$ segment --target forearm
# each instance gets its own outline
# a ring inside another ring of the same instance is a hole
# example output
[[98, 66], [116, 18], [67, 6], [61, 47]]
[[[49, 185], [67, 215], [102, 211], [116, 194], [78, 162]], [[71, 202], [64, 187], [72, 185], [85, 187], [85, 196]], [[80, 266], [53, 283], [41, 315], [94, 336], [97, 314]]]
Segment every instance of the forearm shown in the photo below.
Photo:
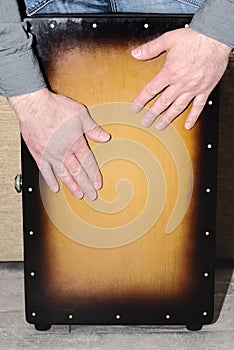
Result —
[[21, 95], [38, 90], [46, 86], [42, 73], [41, 73], [37, 59], [32, 49], [32, 35], [26, 31], [26, 23], [21, 22], [21, 18], [16, 0], [0, 0], [0, 95], [9, 97], [12, 96]]
[[190, 27], [197, 31], [221, 42], [227, 45], [232, 48], [234, 47], [234, 0], [206, 0], [204, 4], [196, 13], [193, 18], [191, 22]]

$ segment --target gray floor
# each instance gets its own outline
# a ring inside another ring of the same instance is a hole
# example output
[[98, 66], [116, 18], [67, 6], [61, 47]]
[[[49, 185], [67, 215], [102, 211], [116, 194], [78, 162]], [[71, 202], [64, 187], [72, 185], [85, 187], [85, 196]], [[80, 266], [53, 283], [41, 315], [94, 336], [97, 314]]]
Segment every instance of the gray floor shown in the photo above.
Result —
[[70, 334], [68, 326], [52, 326], [51, 330], [46, 332], [37, 332], [32, 325], [26, 323], [24, 317], [23, 272], [23, 266], [19, 263], [0, 263], [0, 350], [23, 349], [47, 349], [51, 350], [70, 349], [93, 349], [97, 350], [101, 349], [105, 350], [118, 349], [150, 349], [167, 350], [176, 349], [183, 350], [187, 349], [202, 350], [230, 350], [234, 348], [234, 275], [232, 270], [228, 269], [217, 269], [216, 282], [215, 313], [216, 322], [212, 325], [206, 326], [199, 332], [190, 332], [182, 327], [145, 327], [141, 326], [135, 327], [74, 326], [72, 326]]

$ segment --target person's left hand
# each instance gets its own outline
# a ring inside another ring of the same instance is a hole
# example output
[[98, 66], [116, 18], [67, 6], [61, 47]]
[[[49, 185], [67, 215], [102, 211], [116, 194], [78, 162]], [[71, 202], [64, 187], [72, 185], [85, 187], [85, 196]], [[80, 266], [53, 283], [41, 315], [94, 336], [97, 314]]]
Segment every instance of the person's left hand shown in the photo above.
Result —
[[154, 58], [160, 55], [161, 53], [166, 52], [166, 58], [165, 63], [157, 75], [153, 77], [151, 81], [147, 83], [135, 98], [132, 105], [132, 112], [136, 113], [143, 109], [144, 106], [156, 96], [161, 93], [142, 118], [142, 125], [148, 127], [162, 114], [156, 123], [156, 128], [160, 130], [165, 129], [178, 115], [184, 111], [191, 101], [193, 101], [192, 107], [187, 117], [185, 124], [186, 129], [192, 128], [197, 120], [211, 92], [214, 88], [221, 78], [227, 66], [231, 48], [224, 44], [200, 33], [190, 28], [183, 28], [168, 32], [156, 39], [152, 41], [140, 46], [132, 51], [132, 56], [139, 60], [146, 60]]

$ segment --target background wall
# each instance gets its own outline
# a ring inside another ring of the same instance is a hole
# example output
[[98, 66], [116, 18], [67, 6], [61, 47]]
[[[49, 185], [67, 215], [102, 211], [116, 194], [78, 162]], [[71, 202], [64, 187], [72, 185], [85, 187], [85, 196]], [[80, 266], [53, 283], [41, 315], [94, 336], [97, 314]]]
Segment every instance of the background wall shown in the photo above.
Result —
[[21, 195], [16, 192], [14, 188], [14, 179], [16, 174], [21, 172], [20, 159], [20, 137], [18, 123], [16, 118], [6, 100], [2, 97], [0, 97], [0, 261], [15, 260], [23, 260], [22, 247], [22, 224]]
[[[21, 195], [16, 193], [14, 186], [14, 179], [16, 174], [20, 172], [20, 140], [18, 123], [5, 98], [0, 97], [0, 200], [0, 261], [18, 261], [23, 260], [22, 225], [22, 214]], [[217, 258], [222, 259], [234, 259], [234, 223], [233, 219], [234, 207], [234, 83], [234, 55], [232, 55], [229, 64], [228, 68], [222, 80], [220, 96], [220, 120], [218, 180], [217, 222]]]

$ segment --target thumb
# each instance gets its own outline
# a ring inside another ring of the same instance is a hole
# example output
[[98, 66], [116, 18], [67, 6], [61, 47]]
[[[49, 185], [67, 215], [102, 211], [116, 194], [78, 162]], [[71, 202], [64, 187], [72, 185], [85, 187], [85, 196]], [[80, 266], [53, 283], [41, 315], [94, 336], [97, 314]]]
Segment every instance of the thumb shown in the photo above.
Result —
[[95, 126], [95, 127], [87, 131], [86, 132], [86, 136], [87, 136], [92, 140], [96, 142], [100, 142], [103, 143], [109, 141], [111, 136], [110, 135], [109, 133], [108, 133], [103, 129], [99, 126]]
[[131, 53], [134, 58], [140, 60], [145, 60], [154, 58], [158, 56], [165, 51], [166, 51], [167, 47], [165, 37], [163, 34], [162, 36], [161, 36], [154, 40], [146, 43], [134, 49], [133, 49]]

